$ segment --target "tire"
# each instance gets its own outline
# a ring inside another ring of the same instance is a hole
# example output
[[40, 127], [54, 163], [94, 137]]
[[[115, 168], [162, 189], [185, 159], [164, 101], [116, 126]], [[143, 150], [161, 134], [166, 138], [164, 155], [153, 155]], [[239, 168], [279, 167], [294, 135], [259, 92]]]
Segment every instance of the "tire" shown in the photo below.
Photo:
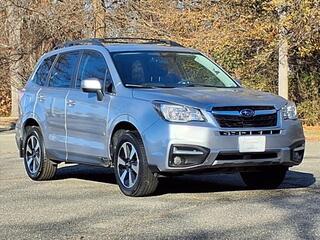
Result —
[[140, 137], [138, 133], [134, 131], [127, 131], [121, 133], [117, 142], [116, 150], [114, 156], [113, 155], [115, 177], [120, 189], [125, 195], [137, 197], [150, 195], [156, 190], [158, 183], [158, 179], [154, 176], [149, 167], [147, 160], [144, 146]]
[[31, 126], [26, 129], [26, 137], [24, 143], [24, 163], [26, 171], [28, 175], [31, 179], [40, 181], [41, 180], [49, 180], [53, 178], [56, 172], [57, 168], [57, 164], [53, 163], [47, 158], [43, 141], [43, 137], [39, 127], [35, 126]]
[[240, 174], [244, 182], [249, 188], [268, 189], [273, 189], [278, 187], [283, 181], [285, 177], [286, 173], [288, 169], [287, 167], [272, 167], [268, 168], [259, 170], [261, 171], [251, 172], [241, 172]]

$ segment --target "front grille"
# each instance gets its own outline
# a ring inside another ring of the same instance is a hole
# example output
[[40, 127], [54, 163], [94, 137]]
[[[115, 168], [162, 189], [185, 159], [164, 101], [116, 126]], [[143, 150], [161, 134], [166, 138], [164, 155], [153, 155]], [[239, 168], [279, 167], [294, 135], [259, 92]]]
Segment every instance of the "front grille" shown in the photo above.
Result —
[[225, 115], [215, 115], [215, 117], [221, 127], [228, 128], [234, 128], [255, 127], [267, 127], [276, 126], [277, 120], [277, 115], [275, 112], [274, 114], [266, 115], [262, 115], [254, 116], [250, 118], [246, 118], [239, 116], [233, 115], [235, 116]]
[[[226, 107], [215, 107], [211, 110], [213, 110], [213, 115], [217, 121], [220, 127], [227, 128], [239, 128], [262, 127], [273, 127], [277, 125], [277, 113], [273, 106], [228, 106]], [[255, 114], [251, 117], [245, 117], [240, 115], [240, 111], [246, 109], [254, 110]]]

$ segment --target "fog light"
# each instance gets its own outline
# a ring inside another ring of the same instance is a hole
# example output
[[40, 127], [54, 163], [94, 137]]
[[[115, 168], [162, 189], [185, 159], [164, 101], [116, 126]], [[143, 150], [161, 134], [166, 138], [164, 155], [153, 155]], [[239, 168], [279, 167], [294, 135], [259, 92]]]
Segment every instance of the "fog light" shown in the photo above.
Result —
[[198, 165], [203, 163], [207, 157], [210, 151], [209, 149], [203, 147], [190, 145], [173, 145], [170, 150], [169, 161], [169, 166], [174, 167], [185, 167], [194, 165]]
[[173, 162], [175, 165], [179, 165], [183, 162], [182, 161], [181, 157], [177, 156], [175, 157], [174, 158]]
[[295, 147], [292, 151], [292, 160], [296, 162], [301, 162], [303, 158], [304, 154], [304, 145], [303, 145], [301, 146], [300, 146], [296, 148]]

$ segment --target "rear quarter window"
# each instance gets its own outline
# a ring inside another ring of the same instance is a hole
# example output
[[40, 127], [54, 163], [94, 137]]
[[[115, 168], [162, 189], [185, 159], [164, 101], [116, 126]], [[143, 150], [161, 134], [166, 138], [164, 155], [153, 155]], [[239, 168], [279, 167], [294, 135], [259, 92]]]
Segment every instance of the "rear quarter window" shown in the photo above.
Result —
[[46, 83], [50, 69], [56, 57], [56, 55], [51, 56], [43, 60], [39, 67], [37, 69], [32, 80], [32, 82], [36, 83], [37, 85], [44, 86]]

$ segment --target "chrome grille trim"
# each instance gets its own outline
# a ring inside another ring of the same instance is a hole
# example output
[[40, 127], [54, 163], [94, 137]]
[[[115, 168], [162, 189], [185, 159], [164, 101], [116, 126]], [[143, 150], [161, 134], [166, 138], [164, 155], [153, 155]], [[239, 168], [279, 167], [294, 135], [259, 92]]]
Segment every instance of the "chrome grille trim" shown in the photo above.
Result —
[[238, 136], [247, 135], [272, 135], [281, 134], [281, 130], [260, 130], [258, 131], [219, 131], [220, 135], [223, 136], [233, 136], [240, 135]]

